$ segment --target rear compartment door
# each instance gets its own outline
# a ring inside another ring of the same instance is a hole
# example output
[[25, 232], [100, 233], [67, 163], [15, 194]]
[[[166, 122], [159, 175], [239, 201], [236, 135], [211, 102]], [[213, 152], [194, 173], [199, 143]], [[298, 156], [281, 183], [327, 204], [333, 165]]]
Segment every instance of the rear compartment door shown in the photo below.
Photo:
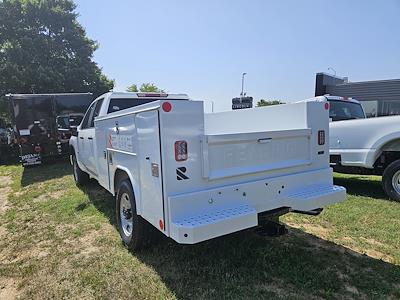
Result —
[[311, 129], [295, 129], [292, 130], [246, 133], [230, 134], [208, 135], [204, 136], [203, 143], [203, 177], [209, 180], [275, 170], [282, 169], [286, 169], [311, 164], [311, 149], [310, 145]]
[[159, 124], [159, 115], [158, 111], [150, 111], [137, 114], [136, 118], [139, 152], [140, 183], [141, 189], [141, 205], [142, 217], [144, 218], [157, 228], [164, 230], [164, 226], [165, 222], [164, 217], [163, 192], [161, 150]]

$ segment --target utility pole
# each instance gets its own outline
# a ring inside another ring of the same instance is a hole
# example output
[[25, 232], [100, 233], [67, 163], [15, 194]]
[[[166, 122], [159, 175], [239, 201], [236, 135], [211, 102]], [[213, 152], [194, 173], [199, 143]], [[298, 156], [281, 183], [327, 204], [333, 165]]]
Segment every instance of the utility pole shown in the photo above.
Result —
[[244, 97], [244, 78], [246, 74], [247, 76], [247, 73], [242, 73], [242, 84], [241, 97]]
[[244, 83], [245, 75], [247, 75], [248, 74], [244, 72], [243, 74], [242, 72], [242, 84], [240, 97], [233, 98], [232, 101], [232, 109], [234, 110], [239, 109], [252, 108], [253, 106], [253, 97], [250, 97], [246, 96], [246, 94], [244, 90]]
[[336, 70], [334, 68], [330, 67], [328, 67], [328, 72], [330, 69], [333, 73], [334, 71], [334, 75], [336, 78]]

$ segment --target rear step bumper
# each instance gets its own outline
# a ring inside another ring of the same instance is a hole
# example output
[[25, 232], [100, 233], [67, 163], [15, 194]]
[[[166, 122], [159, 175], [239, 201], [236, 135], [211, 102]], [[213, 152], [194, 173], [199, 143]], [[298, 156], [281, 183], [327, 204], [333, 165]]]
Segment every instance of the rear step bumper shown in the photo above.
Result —
[[299, 190], [287, 193], [287, 205], [294, 210], [306, 212], [308, 211], [312, 211], [323, 206], [335, 203], [340, 201], [344, 199], [346, 195], [346, 189], [343, 187], [334, 185], [332, 186], [323, 185], [321, 186], [312, 186]]
[[[180, 195], [175, 198], [170, 198], [170, 203], [174, 203], [171, 208], [174, 209], [174, 205], [180, 204], [177, 210], [181, 212], [178, 217], [172, 218], [170, 225], [170, 236], [179, 243], [184, 244], [193, 244], [217, 237], [253, 227], [258, 226], [258, 213], [265, 212], [257, 209], [251, 202], [244, 199], [235, 200], [231, 198], [226, 201], [216, 201], [211, 204], [209, 200], [207, 207], [199, 206], [200, 201], [196, 201], [197, 195], [190, 194], [186, 195]], [[276, 207], [287, 207], [291, 210], [304, 212], [311, 211], [315, 211], [320, 207], [343, 200], [346, 194], [345, 188], [339, 186], [313, 185], [293, 191], [289, 191], [278, 200], [276, 198]], [[184, 210], [182, 207], [183, 203], [191, 207], [185, 211], [190, 211], [190, 214], [181, 214]], [[208, 193], [202, 192], [203, 196], [214, 201], [212, 198], [212, 194], [209, 190]], [[198, 213], [193, 213], [193, 211], [198, 211]]]
[[196, 215], [185, 217], [175, 220], [172, 224], [172, 238], [181, 243], [188, 244], [192, 244], [245, 229], [257, 226], [257, 213], [255, 209], [249, 205], [244, 203], [230, 207], [222, 208]]

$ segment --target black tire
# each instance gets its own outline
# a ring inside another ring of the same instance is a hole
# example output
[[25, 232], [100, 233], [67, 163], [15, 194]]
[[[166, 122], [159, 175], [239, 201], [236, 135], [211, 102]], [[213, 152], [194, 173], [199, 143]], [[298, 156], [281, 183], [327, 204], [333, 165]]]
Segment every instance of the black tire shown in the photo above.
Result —
[[[124, 244], [129, 250], [133, 251], [137, 251], [142, 249], [146, 247], [150, 244], [151, 240], [151, 231], [150, 224], [137, 214], [135, 197], [134, 196], [132, 185], [128, 179], [126, 179], [121, 181], [118, 185], [118, 190], [116, 196], [116, 214], [118, 229], [121, 237]], [[124, 231], [123, 221], [127, 220], [132, 223], [131, 233], [129, 234], [128, 226], [131, 226], [127, 224]], [[124, 206], [120, 207], [124, 201], [130, 201], [130, 209], [126, 209], [124, 214]], [[125, 217], [125, 220], [120, 219]]]
[[88, 174], [81, 170], [77, 162], [77, 160], [75, 154], [72, 154], [71, 157], [73, 170], [73, 174], [75, 182], [77, 186], [82, 186], [88, 183], [89, 179], [90, 179]]
[[[396, 160], [387, 166], [383, 173], [382, 182], [383, 188], [385, 192], [389, 197], [391, 199], [396, 201], [400, 201], [400, 160]], [[393, 185], [398, 185], [396, 186]]]

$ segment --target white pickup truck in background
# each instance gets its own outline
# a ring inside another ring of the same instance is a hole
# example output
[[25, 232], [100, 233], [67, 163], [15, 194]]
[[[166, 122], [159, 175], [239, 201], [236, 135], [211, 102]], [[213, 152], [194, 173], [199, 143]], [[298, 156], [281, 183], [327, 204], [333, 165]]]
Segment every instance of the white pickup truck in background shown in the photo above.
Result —
[[315, 215], [320, 212], [323, 206], [344, 200], [345, 188], [333, 185], [332, 170], [329, 165], [328, 135], [329, 131], [328, 103], [315, 101], [270, 107], [205, 114], [202, 101], [190, 101], [186, 95], [149, 94], [145, 93], [107, 93], [93, 102], [70, 142], [72, 163], [77, 184], [82, 184], [90, 177], [95, 179], [106, 189], [116, 197], [116, 216], [120, 234], [127, 247], [133, 250], [141, 248], [146, 241], [150, 224], [161, 232], [179, 243], [192, 244], [241, 230], [266, 224], [278, 216], [291, 211]]
[[328, 101], [330, 105], [329, 115], [330, 119], [330, 162], [335, 172], [351, 174], [376, 175], [382, 175], [382, 183], [385, 193], [393, 200], [400, 201], [400, 116], [395, 116], [372, 118], [366, 118], [364, 111], [360, 102], [355, 99], [328, 95], [318, 98], [318, 101]]
[[340, 121], [330, 123], [330, 162], [336, 172], [354, 174], [377, 175], [382, 175], [382, 181], [383, 189], [390, 198], [394, 200], [400, 201], [400, 116], [383, 117], [359, 119]]

